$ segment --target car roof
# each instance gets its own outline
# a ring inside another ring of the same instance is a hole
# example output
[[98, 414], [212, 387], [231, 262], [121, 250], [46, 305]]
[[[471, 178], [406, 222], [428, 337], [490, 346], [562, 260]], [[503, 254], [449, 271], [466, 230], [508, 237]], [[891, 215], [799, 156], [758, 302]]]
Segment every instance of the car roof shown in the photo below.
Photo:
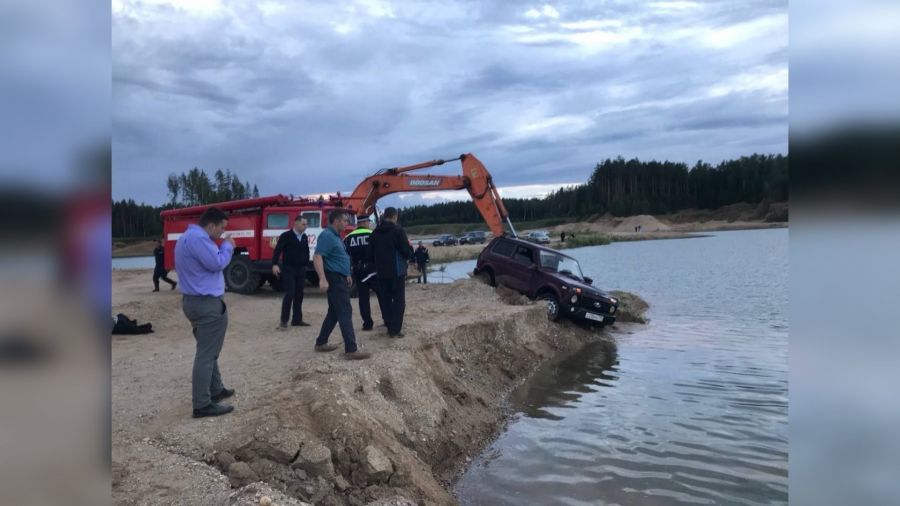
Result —
[[492, 240], [492, 243], [500, 240], [505, 239], [517, 244], [557, 254], [577, 261], [577, 259], [558, 250], [545, 246], [537, 244], [521, 239], [516, 238], [509, 236], [505, 235], [501, 237], [497, 237]]

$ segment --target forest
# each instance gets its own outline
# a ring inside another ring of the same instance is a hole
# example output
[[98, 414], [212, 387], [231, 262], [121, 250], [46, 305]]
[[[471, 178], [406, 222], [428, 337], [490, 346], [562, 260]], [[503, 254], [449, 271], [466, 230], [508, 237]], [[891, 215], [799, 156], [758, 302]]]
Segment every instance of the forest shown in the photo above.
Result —
[[[742, 202], [751, 203], [788, 201], [788, 157], [783, 155], [764, 155], [754, 154], [712, 165], [699, 161], [692, 167], [682, 163], [650, 161], [623, 158], [607, 159], [597, 164], [587, 182], [570, 188], [561, 188], [542, 198], [518, 199], [503, 199], [512, 221], [531, 221], [554, 218], [570, 218], [578, 220], [608, 213], [619, 217], [643, 214], [666, 214], [685, 209], [715, 209], [727, 205]], [[408, 207], [402, 210], [402, 224], [409, 226], [446, 223], [475, 223], [483, 220], [471, 202], [462, 201]]]
[[[573, 187], [561, 188], [542, 198], [503, 199], [513, 221], [531, 221], [555, 218], [580, 220], [608, 213], [619, 217], [641, 214], [666, 214], [685, 209], [714, 209], [736, 203], [782, 202], [788, 200], [788, 156], [754, 154], [712, 165], [699, 160], [695, 165], [665, 161], [644, 161], [619, 157], [598, 162], [587, 182]], [[260, 196], [257, 187], [241, 181], [236, 174], [219, 170], [211, 177], [201, 170], [195, 168], [186, 173], [169, 175], [166, 182], [169, 201], [161, 207], [135, 203], [132, 199], [113, 202], [113, 237], [156, 237], [162, 235], [162, 225], [158, 215], [161, 210], [175, 207], [205, 204]], [[475, 206], [466, 201], [406, 207], [402, 211], [402, 223], [407, 226], [458, 223], [480, 223], [482, 219]]]
[[217, 170], [211, 177], [204, 171], [195, 167], [186, 173], [169, 175], [166, 181], [169, 201], [163, 206], [154, 206], [136, 202], [131, 199], [112, 202], [112, 234], [114, 238], [135, 238], [158, 237], [162, 235], [162, 223], [159, 217], [159, 212], [166, 209], [216, 203], [260, 196], [258, 188], [248, 182], [242, 182], [238, 176], [230, 171]]

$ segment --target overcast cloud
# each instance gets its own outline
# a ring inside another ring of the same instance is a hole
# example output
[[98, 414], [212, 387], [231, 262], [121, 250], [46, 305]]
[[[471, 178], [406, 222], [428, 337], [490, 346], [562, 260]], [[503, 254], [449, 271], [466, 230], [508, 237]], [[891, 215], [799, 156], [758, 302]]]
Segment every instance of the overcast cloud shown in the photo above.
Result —
[[[166, 200], [165, 175], [197, 166], [206, 170], [230, 169], [257, 184], [262, 194], [348, 191], [373, 170], [473, 152], [485, 163], [506, 196], [537, 195], [564, 184], [586, 181], [596, 161], [615, 156], [713, 162], [753, 153], [787, 153], [788, 116], [788, 9], [786, 1], [701, 2], [683, 1], [488, 2], [484, 1], [387, 2], [374, 0], [333, 2], [115, 0], [113, 4], [113, 196], [158, 204]], [[419, 194], [402, 199], [403, 206], [447, 196]], [[457, 163], [439, 173], [459, 172]]]

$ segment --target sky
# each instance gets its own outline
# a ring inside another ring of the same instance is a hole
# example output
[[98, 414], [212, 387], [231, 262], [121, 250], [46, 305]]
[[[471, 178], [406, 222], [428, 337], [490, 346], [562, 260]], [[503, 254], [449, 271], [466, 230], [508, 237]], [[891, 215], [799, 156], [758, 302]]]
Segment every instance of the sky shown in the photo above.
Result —
[[[485, 164], [505, 197], [541, 196], [561, 186], [585, 182], [598, 161], [617, 157], [711, 163], [754, 153], [788, 153], [788, 6], [786, 1], [588, 1], [526, 2], [449, 0], [406, 2], [363, 0], [337, 2], [189, 0], [114, 0], [112, 4], [113, 197], [160, 204], [167, 200], [165, 176], [198, 167], [209, 172], [227, 168], [258, 185], [261, 194], [348, 192], [374, 170], [473, 153]], [[384, 199], [380, 205], [408, 205], [469, 198], [465, 192], [405, 194]], [[429, 173], [459, 174], [456, 161]]]

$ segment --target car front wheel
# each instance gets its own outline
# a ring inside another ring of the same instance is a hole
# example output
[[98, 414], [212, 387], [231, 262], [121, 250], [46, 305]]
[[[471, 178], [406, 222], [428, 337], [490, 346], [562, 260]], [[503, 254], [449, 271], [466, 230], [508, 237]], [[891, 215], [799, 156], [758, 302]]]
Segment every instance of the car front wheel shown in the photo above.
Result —
[[551, 293], [545, 293], [538, 297], [538, 298], [546, 303], [548, 320], [556, 322], [560, 319], [561, 312], [559, 300], [555, 294]]

